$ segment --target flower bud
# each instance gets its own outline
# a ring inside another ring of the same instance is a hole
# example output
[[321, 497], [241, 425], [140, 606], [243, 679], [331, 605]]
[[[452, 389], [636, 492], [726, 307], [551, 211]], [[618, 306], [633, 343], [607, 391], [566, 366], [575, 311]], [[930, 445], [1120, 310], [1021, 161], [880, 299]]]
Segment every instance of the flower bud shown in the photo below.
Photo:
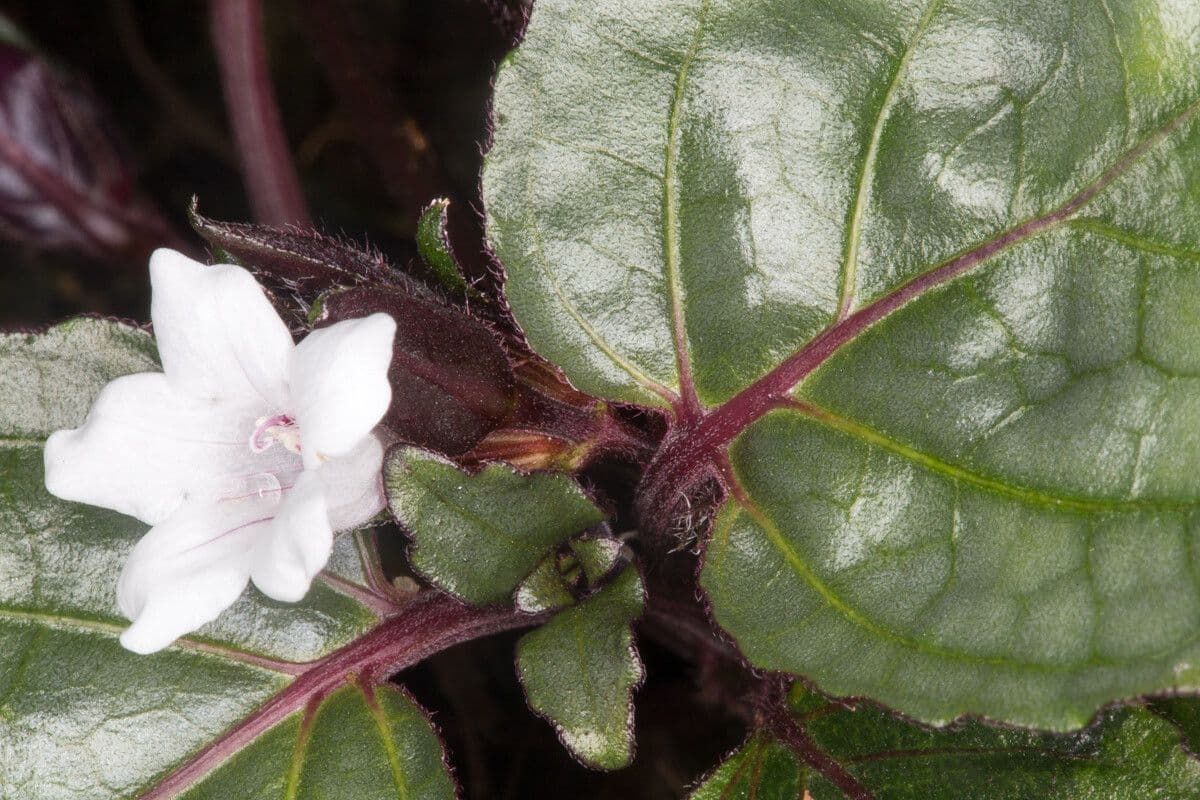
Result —
[[314, 323], [320, 326], [381, 311], [392, 316], [398, 325], [389, 377], [393, 388], [392, 403], [382, 423], [408, 442], [454, 457], [467, 451], [507, 419], [517, 404], [517, 387], [507, 357], [489, 327], [461, 310], [430, 297], [413, 295], [397, 287], [365, 286], [327, 293], [315, 309]]

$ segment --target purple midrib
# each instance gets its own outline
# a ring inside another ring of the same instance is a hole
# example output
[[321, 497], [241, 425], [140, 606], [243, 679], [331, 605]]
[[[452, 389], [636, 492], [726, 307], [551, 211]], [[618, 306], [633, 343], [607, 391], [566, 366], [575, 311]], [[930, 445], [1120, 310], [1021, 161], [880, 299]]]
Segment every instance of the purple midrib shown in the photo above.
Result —
[[160, 779], [140, 796], [141, 800], [164, 800], [175, 797], [192, 787], [268, 730], [331, 692], [347, 681], [356, 678], [366, 683], [385, 681], [392, 674], [460, 642], [481, 636], [535, 624], [543, 620], [542, 616], [522, 614], [503, 609], [477, 609], [466, 606], [448, 595], [427, 591], [415, 597], [397, 613], [358, 639], [309, 666], [290, 684], [258, 708]]
[[657, 473], [648, 484], [654, 499], [679, 487], [681, 482], [710, 461], [713, 454], [761, 416], [779, 405], [802, 380], [860, 334], [911, 301], [968, 272], [1003, 251], [1067, 221], [1128, 170], [1134, 162], [1192, 119], [1200, 110], [1200, 101], [1191, 105], [1128, 151], [1097, 178], [1053, 211], [1022, 223], [922, 274], [831, 325], [766, 374], [719, 407], [710, 412], [689, 430], [680, 431], [661, 451]]

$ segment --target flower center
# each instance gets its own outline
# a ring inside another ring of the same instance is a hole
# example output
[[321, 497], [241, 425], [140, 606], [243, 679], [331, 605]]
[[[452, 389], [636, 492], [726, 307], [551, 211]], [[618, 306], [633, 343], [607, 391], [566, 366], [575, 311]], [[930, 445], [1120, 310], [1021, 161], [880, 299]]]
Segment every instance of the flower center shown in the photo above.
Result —
[[249, 446], [252, 452], [260, 453], [265, 451], [277, 442], [293, 453], [301, 454], [300, 431], [294, 419], [285, 413], [272, 416], [259, 418], [256, 422], [256, 426], [249, 438]]

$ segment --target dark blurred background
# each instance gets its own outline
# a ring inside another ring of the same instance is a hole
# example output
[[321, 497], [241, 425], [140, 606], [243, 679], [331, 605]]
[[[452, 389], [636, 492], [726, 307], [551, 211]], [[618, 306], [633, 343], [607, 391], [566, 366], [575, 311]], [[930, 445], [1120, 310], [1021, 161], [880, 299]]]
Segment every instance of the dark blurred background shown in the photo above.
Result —
[[[483, 268], [477, 203], [481, 148], [487, 140], [487, 111], [493, 70], [519, 36], [523, 0], [298, 0], [264, 3], [266, 49], [284, 126], [311, 215], [319, 228], [377, 247], [397, 266], [407, 267], [415, 255], [413, 232], [419, 208], [438, 194], [452, 198], [451, 226], [459, 256], [475, 271]], [[81, 313], [96, 313], [146, 321], [149, 297], [145, 258], [160, 224], [176, 242], [202, 257], [206, 249], [187, 226], [186, 208], [195, 194], [205, 215], [226, 220], [252, 220], [226, 113], [205, 3], [115, 0], [88, 3], [0, 0], [0, 10], [76, 92], [90, 92], [122, 162], [114, 193], [156, 219], [144, 238], [116, 250], [62, 244], [71, 235], [52, 229], [62, 221], [35, 203], [4, 209], [5, 176], [0, 175], [0, 325], [7, 329], [37, 327]], [[743, 737], [742, 725], [699, 691], [697, 669], [641, 632], [639, 643], [650, 677], [637, 696], [637, 759], [631, 768], [611, 775], [589, 771], [575, 763], [557, 743], [551, 727], [527, 710], [511, 664], [516, 634], [460, 646], [403, 675], [401, 680], [435, 716], [466, 798], [586, 797], [605, 798], [675, 798]], [[9, 86], [4, 97], [9, 125], [24, 88]], [[74, 169], [89, 180], [88, 148], [83, 146]]]

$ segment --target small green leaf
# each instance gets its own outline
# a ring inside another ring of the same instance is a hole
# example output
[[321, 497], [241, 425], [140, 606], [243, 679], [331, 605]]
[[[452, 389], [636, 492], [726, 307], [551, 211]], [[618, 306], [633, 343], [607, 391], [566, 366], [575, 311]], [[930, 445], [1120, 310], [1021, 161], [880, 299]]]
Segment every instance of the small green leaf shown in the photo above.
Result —
[[342, 687], [308, 710], [297, 712], [272, 728], [181, 797], [185, 800], [275, 800], [281, 796], [298, 800], [326, 800], [330, 798], [365, 800], [400, 798], [404, 800], [448, 800], [457, 794], [445, 764], [441, 743], [422, 709], [402, 691], [389, 685], [367, 690], [357, 685]]
[[385, 484], [390, 508], [412, 538], [410, 561], [414, 569], [439, 587], [475, 605], [508, 602], [514, 590], [555, 547], [570, 536], [603, 521], [604, 516], [569, 476], [548, 474], [523, 475], [503, 465], [489, 465], [476, 475], [467, 474], [439, 456], [414, 448], [400, 448], [391, 454], [385, 467]]
[[586, 765], [599, 769], [617, 769], [627, 765], [633, 757], [633, 715], [632, 692], [644, 678], [644, 670], [633, 643], [632, 623], [641, 613], [645, 597], [641, 578], [635, 567], [629, 567], [605, 588], [574, 606], [558, 613], [550, 622], [524, 636], [518, 643], [517, 656], [518, 673], [531, 708], [554, 725], [563, 744]]
[[575, 599], [562, 575], [559, 554], [553, 553], [544, 558], [533, 571], [517, 588], [514, 594], [514, 606], [525, 613], [538, 613], [563, 607], [574, 603]]
[[777, 742], [767, 734], [760, 733], [754, 735], [716, 768], [689, 796], [689, 800], [801, 800], [805, 787], [805, 773], [802, 765], [787, 747]]
[[619, 564], [622, 547], [620, 541], [610, 535], [596, 536], [579, 537], [571, 540], [569, 546], [581, 565], [585, 576], [589, 584], [597, 584]]
[[1174, 724], [1181, 731], [1184, 745], [1193, 756], [1200, 757], [1200, 699], [1193, 697], [1171, 697], [1150, 700], [1147, 705], [1150, 710]]
[[450, 243], [447, 229], [449, 200], [443, 197], [432, 202], [422, 213], [419, 220], [416, 233], [418, 250], [423, 261], [428, 265], [443, 288], [460, 297], [465, 295], [470, 291], [455, 257]]

